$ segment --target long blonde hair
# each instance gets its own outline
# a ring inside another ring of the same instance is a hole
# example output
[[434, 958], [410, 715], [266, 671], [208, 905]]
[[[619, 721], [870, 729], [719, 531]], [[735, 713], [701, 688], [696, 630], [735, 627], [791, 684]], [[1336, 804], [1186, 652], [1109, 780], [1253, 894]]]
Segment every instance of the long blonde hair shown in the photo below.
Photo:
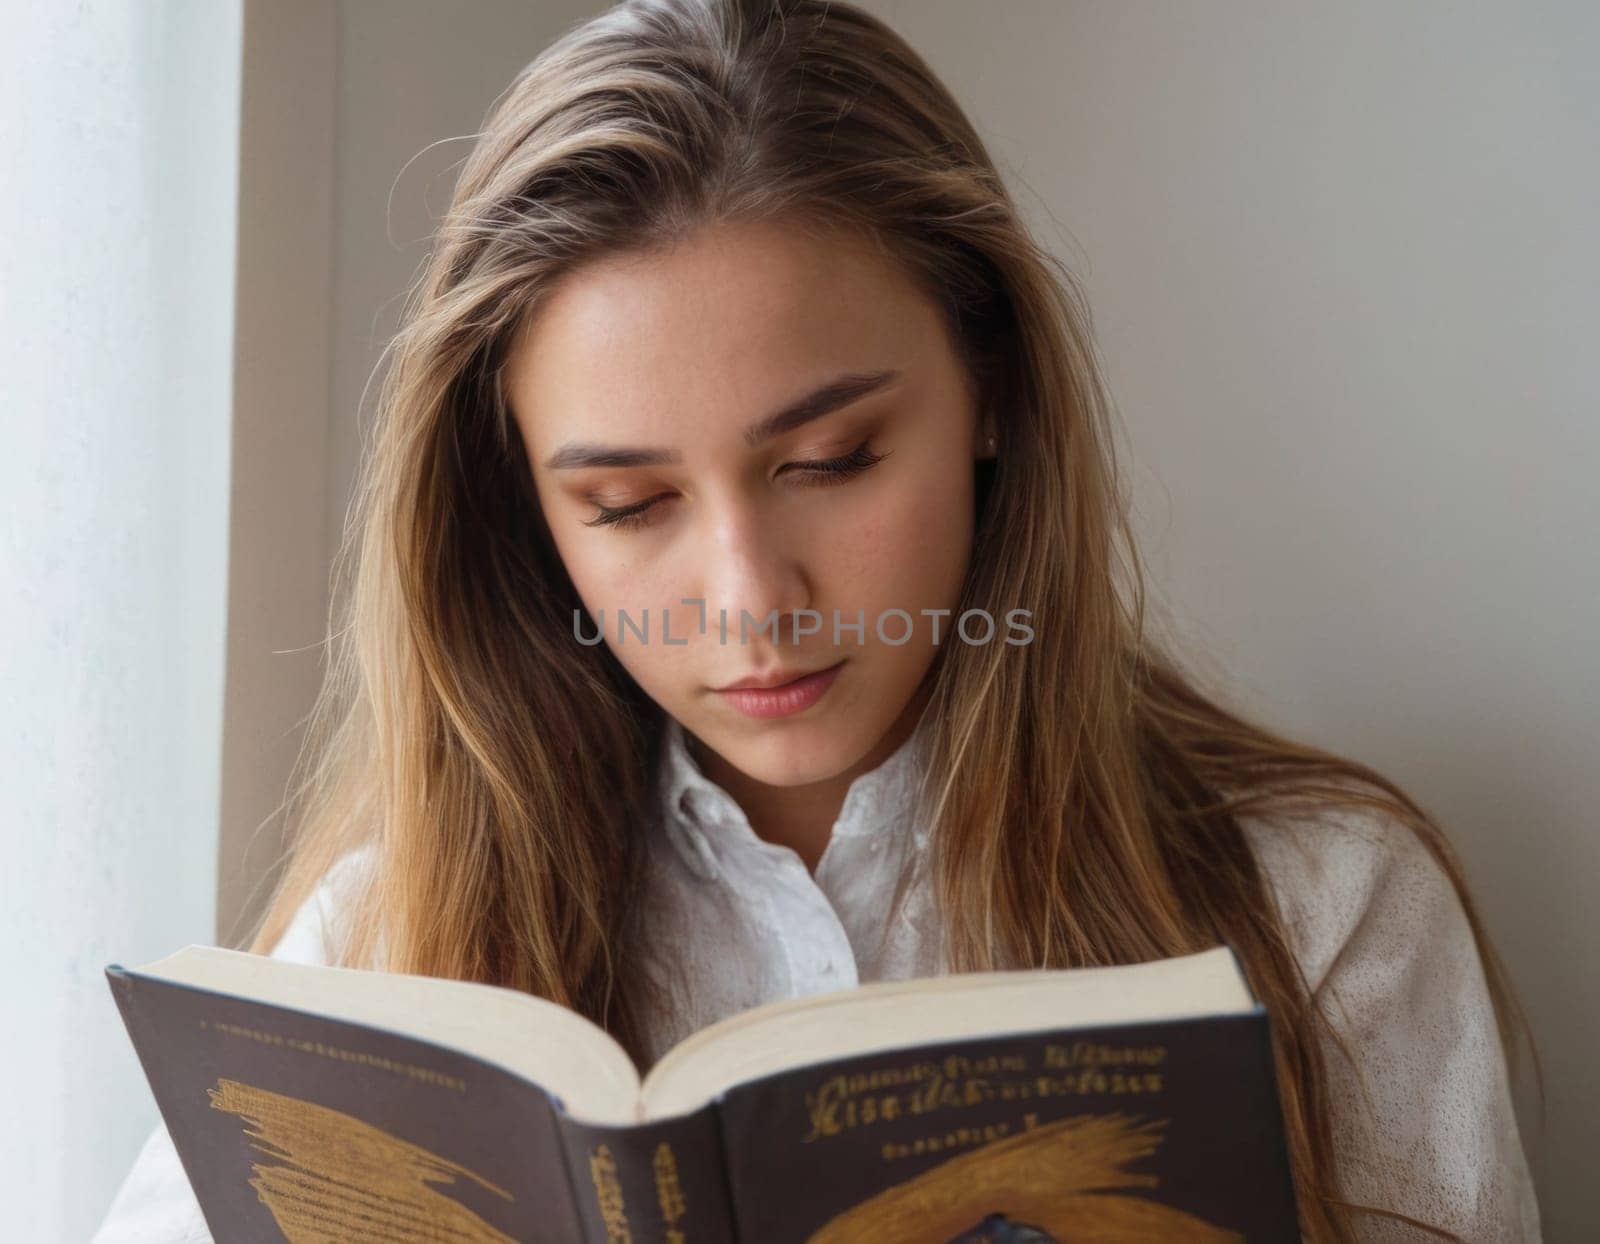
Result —
[[882, 244], [946, 310], [1001, 445], [983, 475], [964, 608], [1027, 607], [1039, 622], [1031, 645], [946, 645], [928, 703], [937, 791], [929, 869], [944, 919], [948, 970], [1119, 963], [1185, 953], [1228, 940], [1272, 1016], [1277, 1070], [1305, 1234], [1316, 1241], [1353, 1238], [1335, 1167], [1317, 1010], [1238, 819], [1245, 814], [1358, 807], [1398, 818], [1412, 829], [1456, 887], [1485, 968], [1505, 1049], [1523, 1018], [1444, 834], [1412, 799], [1372, 769], [1280, 736], [1226, 709], [1146, 630], [1144, 581], [1116, 469], [1112, 418], [1077, 285], [1031, 238], [973, 126], [921, 58], [880, 21], [847, 4], [808, 0], [649, 0], [621, 5], [572, 29], [522, 70], [485, 119], [391, 350], [341, 557], [329, 665], [288, 800], [292, 853], [251, 949], [267, 952], [329, 868], [354, 847], [372, 843], [375, 863], [348, 913], [343, 962], [514, 986], [579, 1010], [644, 1059], [633, 912], [662, 717], [606, 649], [572, 643], [569, 620], [580, 603], [545, 530], [500, 378], [510, 344], [554, 280], [597, 255], [656, 247], [723, 220], [780, 218], [856, 228]]

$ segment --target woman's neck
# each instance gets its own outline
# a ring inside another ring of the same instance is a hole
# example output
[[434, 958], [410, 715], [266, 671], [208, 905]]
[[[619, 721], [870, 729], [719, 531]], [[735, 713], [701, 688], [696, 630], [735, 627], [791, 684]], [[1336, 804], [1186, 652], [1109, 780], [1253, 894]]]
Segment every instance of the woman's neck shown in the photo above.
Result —
[[920, 687], [894, 724], [868, 753], [842, 773], [818, 782], [794, 786], [773, 786], [750, 778], [689, 736], [690, 753], [706, 777], [726, 791], [741, 808], [756, 835], [765, 841], [790, 847], [799, 855], [813, 875], [827, 846], [853, 780], [881, 765], [910, 737], [919, 720], [927, 698], [925, 689]]

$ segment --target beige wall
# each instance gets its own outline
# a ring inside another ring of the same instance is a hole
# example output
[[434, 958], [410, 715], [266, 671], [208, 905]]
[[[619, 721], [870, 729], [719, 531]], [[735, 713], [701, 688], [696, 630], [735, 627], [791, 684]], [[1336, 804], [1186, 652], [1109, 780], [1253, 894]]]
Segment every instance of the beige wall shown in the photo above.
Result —
[[[1582, 5], [1285, 5], [1259, 0], [1210, 5], [882, 0], [872, 4], [923, 50], [971, 111], [1042, 237], [1084, 276], [1129, 440], [1127, 457], [1152, 583], [1196, 654], [1269, 721], [1389, 772], [1454, 830], [1490, 922], [1532, 1010], [1551, 1091], [1547, 1129], [1523, 1112], [1551, 1240], [1581, 1239], [1600, 1219], [1600, 1190], [1584, 1169], [1600, 1099], [1585, 1058], [1600, 1009], [1588, 884], [1600, 869], [1591, 777], [1600, 759], [1600, 666], [1590, 645], [1600, 623], [1595, 554], [1600, 372], [1588, 347], [1600, 312], [1600, 173], [1595, 9]], [[240, 297], [264, 323], [241, 335], [240, 351], [278, 343], [240, 389], [241, 421], [260, 420], [259, 454], [240, 444], [241, 544], [264, 559], [235, 563], [224, 861], [281, 796], [288, 745], [314, 685], [313, 654], [268, 657], [321, 639], [325, 566], [349, 496], [368, 381], [473, 129], [510, 76], [560, 29], [601, 6], [344, 2], [331, 9], [253, 3], [250, 30], [271, 10], [278, 50], [246, 64], [246, 150], [276, 151], [286, 182], [242, 221], [275, 239], [241, 267]], [[301, 59], [307, 86], [274, 102], [252, 91], [252, 71], [277, 74]], [[246, 891], [224, 872], [224, 920]], [[252, 125], [251, 98], [274, 119]]]
[[332, 329], [334, 104], [339, 72], [334, 14], [317, 0], [279, 0], [244, 6], [232, 507], [230, 526], [229, 612], [219, 854], [218, 938], [229, 945], [241, 941], [269, 886], [282, 831], [277, 811], [300, 738], [299, 723], [314, 697], [320, 676], [319, 645], [326, 625], [328, 455]]
[[1040, 233], [1085, 279], [1112, 385], [1128, 430], [1136, 510], [1155, 585], [1197, 654], [1209, 654], [1245, 703], [1292, 732], [1370, 763], [1399, 781], [1455, 833], [1483, 908], [1530, 1008], [1549, 1086], [1548, 1127], [1521, 1111], [1551, 1241], [1590, 1239], [1600, 1222], [1600, 1187], [1588, 1173], [1600, 1096], [1588, 1054], [1600, 1014], [1593, 880], [1600, 875], [1594, 777], [1600, 758], [1600, 585], [1594, 545], [1600, 534], [1600, 364], [1593, 346], [1600, 308], [1600, 79], [1593, 70], [1600, 11], [1586, 4], [1283, 4], [1268, 0], [1206, 5], [883, 0], [870, 4], [921, 49], [972, 112]]
[[398, 317], [402, 295], [426, 253], [432, 224], [448, 202], [454, 170], [491, 101], [525, 62], [591, 5], [477, 0], [466, 9], [425, 0], [247, 0], [244, 50], [234, 494], [218, 919], [218, 938], [231, 942], [243, 936], [262, 907], [282, 844], [280, 807], [320, 678], [329, 606], [329, 577], [359, 457], [362, 425], [377, 391], [374, 371]]

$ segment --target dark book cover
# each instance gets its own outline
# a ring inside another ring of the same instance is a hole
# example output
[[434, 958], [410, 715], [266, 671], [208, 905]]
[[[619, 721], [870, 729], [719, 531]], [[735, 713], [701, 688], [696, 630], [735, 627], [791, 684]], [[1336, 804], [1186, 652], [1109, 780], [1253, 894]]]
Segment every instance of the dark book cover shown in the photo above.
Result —
[[1264, 1008], [1246, 1014], [959, 1040], [794, 1070], [727, 1090], [719, 1104], [738, 1239], [769, 1244], [940, 1244], [1161, 1241], [1177, 1244], [1300, 1240]]
[[582, 1244], [951, 1244], [1120, 1241], [1294, 1241], [1299, 1239], [1264, 1010], [1234, 1016], [967, 1039], [834, 1060], [744, 1083], [688, 1115], [631, 1126], [594, 1126], [571, 1116], [557, 1097], [498, 1066], [424, 1040], [110, 967], [107, 977], [213, 1237], [224, 1244], [327, 1244], [332, 1241]]

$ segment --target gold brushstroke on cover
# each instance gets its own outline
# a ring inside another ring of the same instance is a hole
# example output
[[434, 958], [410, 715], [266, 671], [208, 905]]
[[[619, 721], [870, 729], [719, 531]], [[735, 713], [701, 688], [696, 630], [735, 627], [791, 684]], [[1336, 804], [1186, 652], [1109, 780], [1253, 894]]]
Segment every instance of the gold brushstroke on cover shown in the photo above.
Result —
[[926, 1244], [930, 1241], [949, 1241], [976, 1230], [987, 1216], [1002, 1212], [1010, 1223], [1027, 1225], [1065, 1244], [1134, 1244], [1159, 1239], [1165, 1244], [1242, 1244], [1243, 1235], [1211, 1225], [1200, 1218], [1144, 1198], [1120, 1194], [1117, 1189], [1158, 1186], [1155, 1175], [1129, 1172], [1125, 1166], [1154, 1152], [1163, 1139], [1156, 1133], [1168, 1120], [1143, 1123], [1118, 1115], [1072, 1117], [1039, 1126], [952, 1158], [841, 1213], [809, 1237], [808, 1244]]
[[411, 1244], [446, 1240], [469, 1244], [515, 1244], [510, 1237], [431, 1185], [453, 1183], [461, 1176], [509, 1202], [511, 1195], [471, 1171], [349, 1115], [323, 1106], [223, 1078], [208, 1091], [212, 1107], [242, 1119], [252, 1147], [272, 1160], [253, 1162], [251, 1183], [290, 1244], [346, 1244], [353, 1240], [380, 1240]]

